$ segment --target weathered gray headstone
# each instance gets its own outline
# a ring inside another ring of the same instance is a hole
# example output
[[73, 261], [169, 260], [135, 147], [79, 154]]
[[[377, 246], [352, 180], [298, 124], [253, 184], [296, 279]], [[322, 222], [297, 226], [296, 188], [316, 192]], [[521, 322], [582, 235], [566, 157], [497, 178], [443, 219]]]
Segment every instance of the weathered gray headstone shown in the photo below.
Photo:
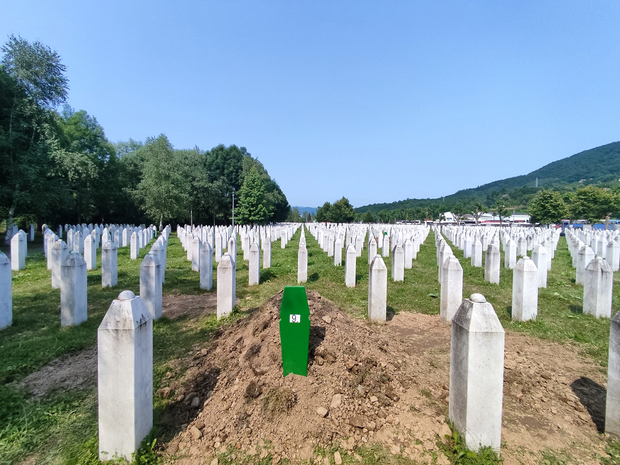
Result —
[[543, 288], [547, 288], [547, 277], [548, 267], [547, 262], [550, 258], [545, 247], [539, 244], [533, 248], [532, 253], [532, 259], [538, 271], [538, 287]]
[[401, 245], [397, 244], [393, 249], [392, 260], [392, 278], [394, 282], [400, 282], [404, 281], [405, 258], [405, 254], [403, 249]]
[[217, 319], [228, 316], [232, 311], [236, 303], [236, 287], [234, 282], [236, 278], [235, 265], [229, 254], [225, 253], [221, 259], [217, 269]]
[[620, 312], [617, 312], [611, 321], [609, 344], [608, 371], [606, 401], [605, 432], [616, 436], [620, 436]]
[[492, 305], [480, 294], [473, 294], [469, 299], [465, 299], [452, 320], [451, 337], [449, 404], [449, 417], [465, 442], [467, 448], [477, 453], [481, 447], [489, 447], [499, 453], [501, 442], [504, 356], [504, 331]]
[[61, 268], [60, 296], [61, 304], [61, 326], [67, 326], [78, 325], [87, 320], [87, 276], [86, 263], [80, 254], [72, 250], [63, 262]]
[[532, 259], [530, 259], [527, 255], [519, 259], [513, 271], [512, 313], [512, 321], [521, 321], [536, 320], [538, 307], [538, 293], [539, 275], [538, 270]]
[[298, 283], [303, 283], [307, 282], [308, 276], [308, 254], [307, 249], [305, 244], [300, 244], [298, 252]]
[[101, 255], [102, 259], [102, 286], [103, 288], [116, 286], [118, 281], [117, 252], [117, 246], [113, 241], [109, 241], [103, 246]]
[[463, 269], [458, 259], [452, 255], [447, 258], [443, 264], [441, 288], [440, 315], [440, 320], [444, 323], [450, 324], [452, 320], [463, 300]]
[[97, 256], [95, 240], [93, 236], [89, 234], [85, 239], [84, 244], [84, 257], [86, 264], [88, 270], [92, 270], [97, 268], [96, 254]]
[[159, 319], [163, 313], [163, 303], [161, 275], [161, 265], [158, 256], [152, 252], [148, 252], [145, 256], [140, 265], [140, 295], [152, 319]]
[[0, 251], [0, 329], [4, 329], [12, 324], [12, 274], [10, 261], [6, 255]]
[[201, 242], [200, 238], [197, 236], [192, 239], [191, 243], [187, 249], [191, 249], [191, 256], [190, 258], [192, 271], [200, 271], [200, 252]]
[[387, 309], [387, 268], [381, 256], [377, 254], [371, 262], [369, 268], [368, 301], [368, 317], [371, 322], [386, 323]]
[[604, 317], [611, 318], [613, 282], [613, 272], [607, 262], [600, 257], [595, 257], [587, 266], [585, 272], [584, 294], [583, 301], [583, 313], [592, 315], [598, 318]]
[[345, 274], [345, 285], [348, 287], [355, 287], [356, 283], [356, 260], [357, 254], [355, 248], [353, 244], [348, 244], [346, 251]]
[[249, 285], [259, 285], [260, 281], [260, 249], [258, 245], [254, 241], [249, 248], [248, 259], [249, 257]]
[[123, 291], [112, 303], [97, 331], [98, 384], [99, 459], [103, 461], [110, 460], [116, 457], [123, 457], [129, 461], [153, 426], [153, 324], [152, 319], [141, 298], [136, 296], [130, 291]]
[[18, 271], [26, 268], [27, 245], [27, 241], [26, 234], [20, 229], [11, 239], [10, 243], [11, 245], [11, 269], [14, 271]]
[[497, 246], [493, 243], [488, 246], [485, 258], [485, 281], [496, 284], [499, 284], [500, 280], [500, 264], [501, 258], [499, 250]]
[[200, 288], [203, 289], [210, 290], [212, 287], [213, 269], [213, 251], [211, 247], [208, 242], [204, 242], [201, 246], [200, 253]]

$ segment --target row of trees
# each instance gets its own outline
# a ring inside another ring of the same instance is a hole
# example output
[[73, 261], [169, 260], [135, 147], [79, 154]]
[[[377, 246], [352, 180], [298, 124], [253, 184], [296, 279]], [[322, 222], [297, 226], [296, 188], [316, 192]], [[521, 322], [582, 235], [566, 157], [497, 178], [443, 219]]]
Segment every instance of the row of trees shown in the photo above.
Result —
[[237, 192], [236, 201], [239, 221], [261, 223], [286, 220], [290, 209], [286, 197], [261, 163], [242, 147], [220, 145], [207, 152], [196, 148], [189, 150], [175, 150], [164, 135], [149, 139], [143, 143], [131, 140], [114, 144], [107, 139], [103, 129], [96, 119], [85, 111], [75, 111], [66, 105], [60, 111], [56, 110], [68, 99], [69, 81], [65, 75], [66, 69], [57, 53], [39, 42], [30, 43], [24, 39], [12, 35], [1, 49], [3, 53], [0, 68], [0, 219], [6, 219], [6, 225], [49, 222], [53, 224], [89, 222], [184, 222], [189, 221], [224, 224], [231, 221], [233, 191]]
[[529, 203], [528, 208], [532, 223], [550, 224], [559, 222], [564, 219], [573, 220], [586, 220], [593, 223], [600, 221], [608, 222], [610, 217], [620, 215], [620, 188], [609, 189], [592, 186], [586, 186], [575, 191], [562, 193], [555, 190], [540, 190]]

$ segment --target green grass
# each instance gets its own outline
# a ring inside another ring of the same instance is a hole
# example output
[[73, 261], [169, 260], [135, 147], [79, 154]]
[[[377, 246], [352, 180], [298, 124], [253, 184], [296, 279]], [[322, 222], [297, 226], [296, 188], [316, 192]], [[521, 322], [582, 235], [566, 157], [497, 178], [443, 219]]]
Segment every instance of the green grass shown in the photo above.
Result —
[[[26, 270], [13, 273], [13, 325], [0, 333], [0, 465], [18, 463], [28, 457], [41, 464], [97, 464], [97, 397], [95, 388], [78, 391], [54, 393], [34, 402], [28, 394], [15, 388], [14, 382], [38, 370], [57, 357], [95, 346], [97, 327], [112, 301], [125, 288], [139, 294], [139, 264], [147, 249], [143, 249], [139, 260], [129, 260], [129, 248], [118, 248], [119, 283], [114, 289], [101, 289], [101, 269], [88, 271], [88, 320], [78, 327], [60, 328], [60, 290], [51, 290], [50, 275], [41, 248], [41, 237], [37, 235], [38, 243], [28, 246], [33, 253], [28, 257]], [[502, 268], [500, 285], [485, 283], [482, 268], [473, 268], [457, 248], [452, 249], [464, 268], [464, 295], [480, 292], [492, 303], [505, 329], [561, 342], [570, 341], [599, 363], [602, 369], [606, 366], [610, 319], [596, 319], [581, 312], [582, 286], [575, 284], [566, 243], [562, 237], [548, 279], [548, 289], [540, 289], [538, 321], [518, 324], [510, 320], [512, 271]], [[331, 300], [353, 317], [364, 318], [367, 311], [368, 276], [367, 247], [357, 259], [357, 287], [348, 289], [344, 284], [344, 266], [333, 267], [333, 257], [327, 257], [311, 234], [306, 232], [308, 252], [308, 288]], [[436, 251], [432, 232], [421, 248], [412, 270], [405, 270], [405, 282], [394, 283], [391, 277], [391, 259], [384, 259], [388, 270], [388, 309], [389, 313], [416, 312], [438, 315], [440, 287], [437, 278]], [[154, 323], [154, 389], [158, 389], [171, 361], [185, 355], [196, 344], [206, 342], [219, 327], [232, 323], [244, 313], [237, 311], [228, 319], [218, 322], [213, 314], [195, 319], [185, 316], [174, 319], [162, 318]], [[240, 243], [237, 258], [237, 293], [240, 311], [258, 307], [286, 286], [297, 284], [297, 253], [300, 234], [299, 230], [285, 249], [281, 249], [279, 240], [272, 243], [272, 268], [261, 271], [261, 285], [248, 287], [248, 263], [244, 262]], [[212, 291], [199, 290], [199, 273], [193, 272], [178, 239], [172, 234], [168, 248], [166, 279], [163, 289], [164, 295], [215, 293], [216, 281]], [[167, 406], [164, 401], [155, 397], [155, 429], [136, 459], [136, 463], [152, 464], [158, 461], [152, 450], [152, 440], [168, 437], [157, 422]], [[357, 451], [365, 463], [411, 463], [404, 458], [393, 456], [380, 447], [370, 445]], [[463, 451], [455, 440], [451, 450], [444, 451], [453, 462], [490, 463], [464, 454], [457, 458]], [[222, 453], [219, 463], [234, 463], [242, 458]], [[614, 309], [620, 302], [620, 289], [615, 276]], [[619, 444], [611, 440], [608, 450], [614, 453], [620, 448]], [[345, 464], [352, 458], [342, 453]], [[270, 463], [270, 456], [263, 461]]]

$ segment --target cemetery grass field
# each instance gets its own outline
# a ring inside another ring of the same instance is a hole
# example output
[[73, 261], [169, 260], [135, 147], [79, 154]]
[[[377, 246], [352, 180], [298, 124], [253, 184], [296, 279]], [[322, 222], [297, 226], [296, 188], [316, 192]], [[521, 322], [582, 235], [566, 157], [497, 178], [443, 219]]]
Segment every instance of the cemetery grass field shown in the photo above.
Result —
[[[118, 285], [111, 289], [101, 289], [101, 256], [98, 250], [98, 270], [88, 271], [88, 320], [80, 326], [61, 328], [59, 314], [60, 294], [58, 289], [51, 289], [49, 272], [42, 252], [28, 254], [27, 269], [13, 273], [13, 325], [0, 333], [0, 464], [97, 464], [97, 401], [96, 384], [80, 390], [54, 391], [35, 401], [17, 384], [26, 376], [39, 370], [56, 358], [90, 349], [95, 346], [97, 329], [112, 300], [123, 290], [128, 289], [139, 295], [139, 264], [151, 244], [142, 250], [139, 260], [129, 260], [129, 247], [118, 249]], [[574, 344], [579, 351], [590, 357], [606, 372], [610, 320], [582, 315], [583, 286], [577, 285], [566, 242], [562, 236], [548, 278], [548, 288], [540, 290], [538, 321], [514, 324], [510, 318], [512, 294], [512, 270], [503, 269], [503, 258], [499, 285], [485, 283], [483, 268], [473, 268], [457, 248], [453, 249], [464, 270], [464, 297], [479, 291], [492, 303], [506, 331], [524, 332], [536, 337]], [[261, 285], [248, 287], [248, 264], [239, 245], [237, 264], [237, 310], [227, 319], [217, 322], [214, 314], [206, 314], [194, 319], [186, 315], [172, 320], [164, 317], [154, 323], [154, 390], [158, 389], [172, 362], [190, 351], [194, 345], [206, 341], [221, 325], [230, 325], [249, 310], [258, 307], [287, 285], [297, 285], [297, 250], [300, 234], [299, 230], [284, 250], [278, 241], [272, 243], [272, 268], [261, 271]], [[367, 310], [368, 282], [367, 247], [357, 259], [357, 287], [348, 289], [344, 284], [344, 266], [333, 267], [333, 257], [327, 257], [311, 234], [306, 233], [308, 253], [308, 288], [318, 292], [355, 318], [365, 318]], [[416, 312], [438, 316], [440, 288], [438, 281], [434, 237], [432, 231], [420, 250], [411, 270], [405, 270], [405, 282], [393, 283], [390, 274], [390, 258], [384, 258], [388, 271], [388, 317], [401, 312]], [[212, 291], [199, 290], [199, 273], [193, 272], [176, 235], [172, 235], [168, 247], [166, 281], [163, 287], [164, 295], [215, 293], [216, 277]], [[358, 451], [367, 463], [412, 463], [406, 459], [389, 457], [389, 453], [369, 447]], [[166, 404], [155, 395], [154, 431], [146, 441], [150, 446], [156, 438], [166, 438], [166, 433], [157, 422]], [[147, 445], [137, 458], [137, 463], [157, 463], [157, 457]], [[613, 307], [615, 312], [620, 304], [619, 278], [617, 272], [614, 281]], [[493, 458], [473, 458], [462, 455], [457, 463], [493, 463]], [[547, 463], [561, 463], [550, 450]], [[620, 451], [618, 443], [610, 440], [609, 450]], [[231, 463], [223, 453], [219, 463]], [[453, 461], [460, 454], [450, 454]], [[263, 463], [271, 463], [269, 456]]]

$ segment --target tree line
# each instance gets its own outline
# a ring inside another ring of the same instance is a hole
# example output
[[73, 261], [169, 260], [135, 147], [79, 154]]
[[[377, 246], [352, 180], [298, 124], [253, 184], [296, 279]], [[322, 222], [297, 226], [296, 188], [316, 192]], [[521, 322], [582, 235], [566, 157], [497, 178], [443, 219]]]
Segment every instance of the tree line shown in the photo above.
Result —
[[44, 222], [54, 224], [92, 222], [189, 222], [225, 224], [231, 222], [234, 192], [239, 222], [267, 223], [286, 220], [290, 210], [286, 197], [276, 182], [268, 174], [264, 166], [243, 147], [220, 145], [206, 152], [197, 148], [189, 150], [175, 150], [164, 134], [143, 141], [110, 142], [96, 118], [83, 110], [75, 111], [66, 104], [70, 84], [59, 54], [38, 41], [31, 42], [12, 34], [1, 49], [0, 74], [0, 221], [4, 220], [7, 229], [15, 223], [22, 227], [30, 223], [40, 224]]

